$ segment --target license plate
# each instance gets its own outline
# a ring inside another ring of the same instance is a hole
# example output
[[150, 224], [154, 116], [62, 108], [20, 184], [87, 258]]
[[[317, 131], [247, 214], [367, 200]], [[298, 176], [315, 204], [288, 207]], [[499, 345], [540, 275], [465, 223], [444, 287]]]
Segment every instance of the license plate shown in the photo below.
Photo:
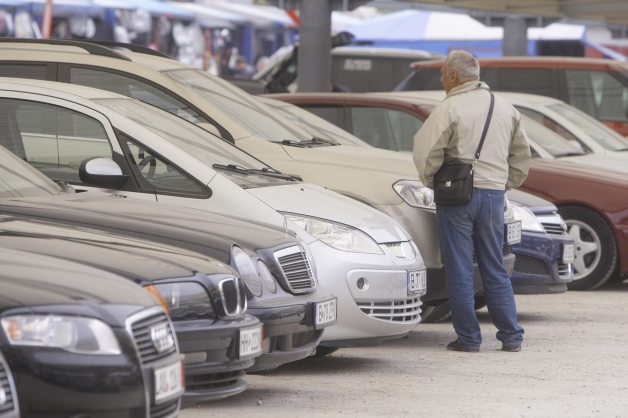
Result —
[[248, 329], [240, 330], [239, 353], [240, 358], [256, 354], [262, 351], [262, 337], [263, 339], [262, 330], [262, 326], [257, 326], [259, 327]]
[[522, 228], [521, 221], [514, 221], [516, 222], [509, 223], [505, 225], [506, 231], [506, 244], [515, 244], [521, 242], [522, 232]]
[[155, 402], [171, 397], [182, 392], [184, 388], [182, 370], [182, 363], [180, 361], [173, 364], [154, 370], [154, 380]]
[[563, 246], [562, 262], [565, 263], [573, 263], [575, 259], [575, 244], [573, 243], [564, 243]]
[[407, 290], [408, 296], [411, 296], [419, 294], [426, 294], [426, 270], [422, 269], [424, 270], [408, 271], [407, 276]]
[[316, 329], [323, 328], [332, 324], [336, 322], [337, 316], [337, 299], [333, 299], [323, 302], [315, 303], [314, 312], [314, 324]]

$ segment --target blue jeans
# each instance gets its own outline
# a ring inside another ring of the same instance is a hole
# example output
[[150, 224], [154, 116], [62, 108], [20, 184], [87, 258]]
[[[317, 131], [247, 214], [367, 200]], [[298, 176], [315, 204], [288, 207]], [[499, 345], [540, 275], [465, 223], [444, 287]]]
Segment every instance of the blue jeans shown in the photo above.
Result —
[[504, 191], [479, 189], [475, 188], [472, 201], [468, 205], [452, 206], [437, 206], [437, 215], [442, 255], [444, 262], [448, 293], [451, 305], [453, 325], [462, 346], [475, 349], [480, 347], [482, 339], [479, 323], [475, 313], [474, 304], [473, 275], [474, 275], [473, 252], [475, 252], [483, 284], [486, 301], [491, 320], [498, 330], [496, 336], [505, 346], [514, 346], [522, 344], [524, 329], [517, 325], [517, 315], [514, 295], [509, 276], [503, 264], [502, 248], [504, 241]]

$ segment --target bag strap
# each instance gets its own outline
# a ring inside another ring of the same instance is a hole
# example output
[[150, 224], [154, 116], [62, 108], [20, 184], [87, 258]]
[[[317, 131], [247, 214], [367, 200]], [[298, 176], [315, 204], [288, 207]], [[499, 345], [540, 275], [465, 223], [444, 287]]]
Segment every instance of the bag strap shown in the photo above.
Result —
[[493, 112], [494, 106], [494, 96], [492, 92], [489, 92], [491, 97], [489, 110], [479, 145], [476, 151], [475, 158], [473, 165], [475, 166], [480, 156], [480, 153], [489, 127]]

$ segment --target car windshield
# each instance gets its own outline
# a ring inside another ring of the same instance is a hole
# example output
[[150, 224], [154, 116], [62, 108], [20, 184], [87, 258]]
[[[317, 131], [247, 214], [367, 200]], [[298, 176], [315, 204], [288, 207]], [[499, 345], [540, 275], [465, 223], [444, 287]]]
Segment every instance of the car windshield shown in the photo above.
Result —
[[[241, 186], [246, 187], [251, 187], [255, 184], [259, 185], [269, 185], [293, 180], [276, 176], [273, 169], [241, 150], [190, 122], [173, 114], [138, 100], [124, 98], [126, 99], [99, 99], [95, 101], [134, 121], [209, 166], [220, 170]], [[252, 169], [256, 172], [247, 172]]]
[[60, 191], [57, 185], [42, 174], [5, 148], [0, 145], [0, 198], [40, 197], [47, 196], [58, 195]]
[[548, 107], [567, 119], [583, 131], [606, 149], [613, 151], [628, 151], [628, 140], [610, 128], [587, 114], [571, 106], [564, 104], [555, 104]]
[[343, 145], [356, 145], [370, 147], [370, 145], [355, 136], [331, 123], [308, 111], [291, 104], [281, 103], [281, 105], [274, 106], [272, 103], [266, 103], [271, 107], [288, 119], [296, 124], [305, 130], [314, 137], [333, 140]]
[[294, 141], [298, 142], [311, 141], [312, 137], [308, 133], [276, 113], [269, 107], [242, 90], [219, 78], [201, 70], [171, 70], [164, 73], [180, 84], [196, 93], [208, 102], [236, 121], [254, 135], [262, 139], [270, 141]]
[[529, 137], [546, 151], [550, 153], [553, 157], [558, 158], [567, 156], [584, 155], [585, 152], [571, 144], [564, 138], [550, 129], [535, 121], [532, 118], [522, 115], [522, 120], [524, 124], [524, 129]]

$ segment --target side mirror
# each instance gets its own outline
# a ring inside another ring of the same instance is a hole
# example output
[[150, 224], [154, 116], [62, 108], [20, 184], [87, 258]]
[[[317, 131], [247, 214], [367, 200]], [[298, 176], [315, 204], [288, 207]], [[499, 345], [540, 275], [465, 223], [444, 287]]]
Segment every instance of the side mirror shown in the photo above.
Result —
[[114, 189], [119, 189], [125, 184], [129, 177], [129, 176], [123, 174], [121, 169], [117, 163], [110, 159], [97, 157], [91, 157], [82, 161], [79, 168], [79, 179], [85, 184], [101, 188]]

